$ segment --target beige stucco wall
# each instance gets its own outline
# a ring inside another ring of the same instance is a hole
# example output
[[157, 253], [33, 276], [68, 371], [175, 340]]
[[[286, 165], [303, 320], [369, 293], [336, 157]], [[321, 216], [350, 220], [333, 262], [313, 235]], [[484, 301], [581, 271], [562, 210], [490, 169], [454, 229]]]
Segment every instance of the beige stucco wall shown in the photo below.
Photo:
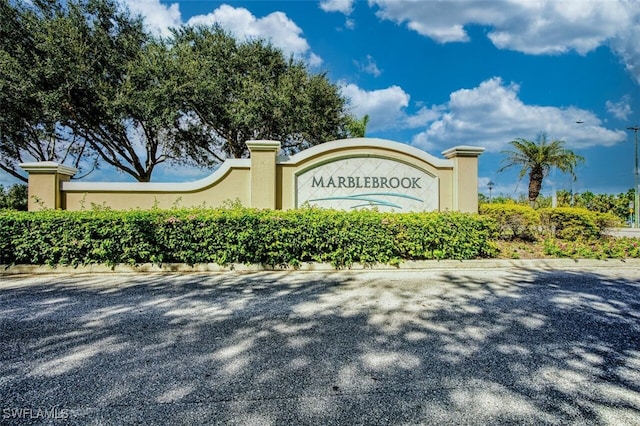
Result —
[[[105, 207], [117, 210], [186, 207], [219, 207], [229, 201], [238, 201], [244, 206], [260, 208], [292, 209], [296, 207], [296, 177], [319, 166], [341, 160], [367, 157], [390, 160], [408, 165], [430, 176], [430, 181], [437, 180], [438, 211], [450, 210], [477, 213], [478, 157], [484, 149], [470, 146], [459, 146], [443, 152], [444, 158], [439, 158], [408, 145], [380, 139], [361, 138], [329, 142], [308, 149], [289, 157], [277, 157], [281, 144], [276, 141], [249, 141], [251, 159], [226, 160], [211, 176], [194, 182], [182, 183], [98, 183], [69, 181], [76, 169], [52, 163], [30, 163], [21, 165], [29, 172], [29, 210], [38, 210], [42, 208], [60, 208], [70, 210], [89, 210], [96, 207]], [[360, 166], [375, 164], [370, 162], [359, 162]], [[433, 195], [429, 188], [424, 190]]]
[[226, 168], [220, 172], [200, 181], [181, 184], [147, 183], [105, 184], [67, 182], [62, 185], [62, 195], [64, 206], [67, 210], [89, 210], [93, 207], [108, 207], [116, 210], [160, 208], [165, 209], [176, 207], [221, 207], [225, 202], [238, 200], [245, 206], [250, 205], [250, 164], [246, 160], [242, 163]]
[[454, 162], [454, 167], [452, 171], [451, 181], [453, 192], [456, 196], [451, 197], [452, 205], [452, 210], [466, 212], [478, 212], [478, 157], [481, 150], [474, 147], [459, 147], [444, 151], [443, 155]]
[[277, 172], [276, 168], [277, 156], [281, 146], [279, 141], [248, 141], [247, 145], [250, 151], [251, 157], [251, 179], [249, 191], [250, 207], [275, 209], [277, 204]]
[[29, 173], [28, 182], [28, 211], [39, 210], [43, 208], [50, 208], [59, 209], [64, 208], [64, 201], [59, 189], [63, 182], [69, 181], [76, 172], [75, 168], [69, 167], [53, 162], [38, 162], [34, 163], [24, 163], [20, 165], [23, 169]]

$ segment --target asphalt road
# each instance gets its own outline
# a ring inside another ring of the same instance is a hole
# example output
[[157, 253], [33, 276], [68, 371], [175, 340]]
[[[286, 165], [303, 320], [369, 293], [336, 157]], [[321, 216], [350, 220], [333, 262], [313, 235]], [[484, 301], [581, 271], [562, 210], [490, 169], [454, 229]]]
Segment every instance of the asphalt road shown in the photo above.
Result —
[[241, 425], [340, 424], [640, 424], [640, 270], [636, 268], [599, 268], [564, 271], [505, 268], [423, 271], [283, 272], [196, 274], [117, 274], [0, 277], [0, 424], [237, 424]]

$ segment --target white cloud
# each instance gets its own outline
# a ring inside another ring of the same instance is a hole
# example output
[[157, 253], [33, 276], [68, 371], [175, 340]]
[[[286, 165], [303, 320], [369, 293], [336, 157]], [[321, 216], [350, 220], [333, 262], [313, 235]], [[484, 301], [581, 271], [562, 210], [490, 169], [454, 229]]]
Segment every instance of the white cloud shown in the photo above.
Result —
[[348, 16], [353, 12], [353, 8], [354, 0], [320, 0], [319, 6], [323, 11], [328, 12], [339, 12], [343, 14], [347, 17], [345, 21], [344, 27], [338, 27], [337, 30], [341, 31], [344, 29], [352, 30], [355, 29], [355, 21]]
[[[610, 146], [627, 139], [623, 130], [614, 131], [603, 127], [600, 119], [592, 112], [572, 107], [564, 108], [525, 104], [518, 98], [519, 86], [515, 84], [504, 84], [500, 78], [492, 78], [471, 89], [461, 89], [452, 93], [447, 103], [431, 109], [431, 113], [440, 112], [439, 116], [430, 122], [425, 130], [414, 137], [411, 144], [429, 150], [445, 149], [453, 144], [463, 144], [484, 146], [489, 152], [498, 152], [504, 149], [511, 140], [520, 137], [534, 140], [540, 131], [547, 132], [550, 138], [566, 140], [568, 146], [574, 148], [584, 148], [592, 146]], [[584, 124], [575, 124], [582, 120]]]
[[262, 18], [257, 18], [248, 10], [242, 7], [237, 8], [227, 5], [222, 5], [209, 14], [194, 16], [187, 21], [187, 25], [212, 25], [216, 23], [233, 34], [237, 38], [262, 38], [270, 41], [285, 52], [296, 55], [304, 55], [310, 48], [308, 42], [301, 36], [302, 30], [282, 12], [274, 12]]
[[363, 89], [354, 84], [348, 84], [343, 81], [340, 85], [342, 95], [346, 97], [352, 113], [357, 117], [369, 116], [368, 131], [374, 131], [394, 129], [411, 129], [425, 126], [441, 117], [442, 111], [440, 106], [422, 107], [414, 114], [409, 114], [406, 110], [409, 105], [410, 97], [401, 87], [395, 85], [387, 88], [369, 91]]
[[441, 43], [457, 41], [469, 41], [468, 35], [464, 29], [464, 25], [471, 23], [485, 24], [485, 25], [501, 23], [505, 20], [503, 8], [506, 4], [499, 2], [476, 2], [469, 0], [436, 2], [434, 1], [418, 2], [407, 0], [370, 0], [370, 4], [379, 6], [377, 13], [378, 18], [394, 21], [399, 24], [405, 23], [411, 29], [422, 35], [429, 37]]
[[376, 77], [380, 76], [383, 72], [378, 68], [377, 64], [371, 55], [366, 55], [366, 61], [362, 63], [363, 62], [354, 61], [354, 62], [360, 70], [364, 72], [372, 75]]
[[590, 1], [576, 0], [559, 2], [551, 0], [540, 2], [523, 2], [514, 5], [524, 13], [515, 22], [510, 19], [495, 28], [488, 36], [497, 47], [510, 49], [533, 54], [564, 53], [572, 49], [581, 54], [586, 54], [617, 35], [620, 29], [630, 26], [634, 12], [632, 2], [609, 0]]
[[143, 16], [147, 27], [152, 33], [166, 37], [170, 35], [170, 28], [179, 27], [182, 23], [181, 13], [178, 4], [174, 3], [170, 5], [161, 4], [159, 0], [122, 0], [132, 13]]
[[348, 15], [353, 11], [353, 0], [321, 0], [319, 7], [326, 12], [339, 12]]
[[627, 120], [632, 112], [629, 96], [625, 96], [618, 102], [606, 101], [606, 105], [607, 111], [615, 117], [621, 120]]
[[[191, 17], [185, 25], [210, 25], [217, 24], [234, 35], [238, 40], [258, 38], [268, 40], [275, 46], [283, 50], [286, 55], [292, 55], [304, 59], [313, 67], [319, 66], [322, 62], [321, 57], [310, 51], [310, 47], [306, 39], [302, 36], [303, 30], [283, 12], [274, 12], [261, 18], [256, 18], [249, 10], [240, 7], [236, 8], [225, 4], [205, 15], [198, 15]], [[121, 0], [134, 13], [143, 16], [147, 28], [155, 34], [166, 36], [170, 35], [170, 29], [184, 25], [178, 3], [167, 5], [161, 4], [159, 0]]]
[[307, 59], [307, 62], [311, 68], [318, 68], [323, 62], [322, 58], [318, 55], [317, 56], [314, 52], [310, 53]]
[[370, 118], [368, 127], [368, 131], [372, 131], [394, 127], [404, 120], [405, 114], [404, 110], [409, 104], [410, 96], [401, 88], [397, 86], [392, 86], [388, 88], [370, 91], [363, 90], [354, 84], [343, 84], [341, 86], [341, 93], [347, 98], [352, 109], [352, 113], [357, 117], [362, 117], [368, 114]]
[[614, 38], [611, 42], [611, 46], [622, 59], [628, 72], [635, 77], [637, 83], [640, 84], [640, 45], [637, 40], [640, 40], [640, 14], [636, 13], [632, 25], [622, 28], [617, 37]]
[[629, 70], [640, 83], [640, 45], [636, 42], [640, 37], [640, 7], [637, 0], [511, 0], [484, 2], [470, 0], [446, 1], [370, 0], [369, 4], [378, 6], [377, 17], [406, 25], [411, 29], [440, 43], [470, 41], [464, 26], [475, 24], [487, 26], [492, 28], [487, 35], [497, 48], [519, 51], [528, 54], [559, 54], [573, 50], [581, 54], [585, 54], [604, 44], [609, 44], [624, 60]]
[[432, 122], [437, 119], [442, 115], [442, 111], [441, 107], [437, 106], [430, 107], [432, 108], [422, 107], [416, 114], [406, 117], [404, 123], [407, 128], [415, 128], [424, 126]]

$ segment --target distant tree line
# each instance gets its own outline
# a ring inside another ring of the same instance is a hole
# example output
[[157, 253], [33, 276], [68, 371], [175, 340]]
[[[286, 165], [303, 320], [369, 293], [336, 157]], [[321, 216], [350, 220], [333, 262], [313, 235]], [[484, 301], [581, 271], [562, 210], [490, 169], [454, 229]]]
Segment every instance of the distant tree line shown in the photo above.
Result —
[[[613, 194], [595, 194], [591, 191], [587, 191], [580, 193], [575, 193], [565, 190], [560, 190], [556, 192], [556, 207], [575, 207], [584, 208], [591, 211], [603, 213], [611, 213], [625, 221], [629, 220], [631, 211], [629, 206], [633, 204], [635, 194], [633, 188], [625, 193]], [[524, 205], [530, 205], [528, 196], [522, 195], [516, 198], [500, 195], [492, 197], [491, 203], [514, 203]], [[537, 199], [536, 204], [536, 208], [545, 208], [552, 207], [553, 201], [553, 197], [540, 195]], [[488, 197], [483, 194], [479, 194], [479, 202], [482, 204], [490, 202]]]
[[181, 27], [168, 38], [155, 37], [147, 31], [140, 16], [133, 16], [118, 0], [0, 0], [0, 169], [23, 181], [27, 179], [17, 164], [30, 161], [57, 161], [80, 168], [82, 174], [106, 164], [143, 182], [151, 180], [154, 169], [161, 163], [187, 164], [202, 167], [218, 164], [228, 158], [247, 157], [246, 140], [273, 139], [281, 141], [284, 152], [292, 153], [329, 140], [364, 135], [365, 120], [351, 116], [338, 86], [330, 82], [325, 73], [312, 73], [303, 61], [290, 57], [266, 41], [258, 39], [239, 41], [217, 26]]
[[26, 211], [28, 206], [28, 190], [26, 185], [20, 184], [16, 184], [6, 189], [0, 184], [0, 209], [8, 209], [13, 210]]

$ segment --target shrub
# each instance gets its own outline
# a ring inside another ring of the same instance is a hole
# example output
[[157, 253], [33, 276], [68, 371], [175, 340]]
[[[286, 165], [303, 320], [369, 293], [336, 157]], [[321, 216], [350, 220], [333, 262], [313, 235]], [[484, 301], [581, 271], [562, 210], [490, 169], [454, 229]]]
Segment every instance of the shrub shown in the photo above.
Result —
[[580, 208], [558, 208], [550, 209], [542, 209], [539, 211], [542, 224], [546, 234], [553, 237], [565, 240], [588, 239], [599, 238], [606, 227], [615, 226], [619, 224], [619, 219], [612, 215], [607, 213], [599, 213]]
[[508, 203], [506, 204], [482, 204], [480, 207], [480, 213], [489, 217], [495, 220], [498, 231], [498, 238], [509, 240], [519, 239], [520, 240], [531, 241], [535, 240], [540, 224], [540, 217], [537, 211], [529, 206]]
[[106, 210], [77, 212], [55, 211], [29, 212], [0, 212], [0, 263], [45, 264], [51, 265], [163, 263], [260, 263], [270, 265], [295, 265], [309, 261], [331, 262], [335, 267], [345, 267], [357, 262], [366, 264], [381, 263], [397, 264], [403, 259], [469, 259], [495, 256], [497, 250], [490, 240], [495, 230], [493, 221], [489, 218], [471, 214], [451, 213], [413, 213], [395, 214], [366, 211], [347, 212], [315, 209], [280, 211], [235, 208], [231, 209], [210, 209], [162, 210], [118, 212]]
[[544, 243], [544, 253], [556, 257], [583, 258], [605, 259], [612, 258], [640, 258], [640, 239], [634, 238], [618, 238], [604, 237], [598, 240], [581, 240], [569, 241], [552, 238], [546, 239]]
[[154, 231], [150, 225], [150, 219], [153, 215], [149, 212], [131, 212], [124, 214], [106, 211], [82, 212], [49, 211], [36, 212], [3, 212], [0, 217], [0, 263], [48, 264], [53, 266], [58, 264], [69, 265], [100, 263], [112, 264], [119, 263], [133, 264], [148, 261], [155, 261], [159, 254], [154, 249]]

